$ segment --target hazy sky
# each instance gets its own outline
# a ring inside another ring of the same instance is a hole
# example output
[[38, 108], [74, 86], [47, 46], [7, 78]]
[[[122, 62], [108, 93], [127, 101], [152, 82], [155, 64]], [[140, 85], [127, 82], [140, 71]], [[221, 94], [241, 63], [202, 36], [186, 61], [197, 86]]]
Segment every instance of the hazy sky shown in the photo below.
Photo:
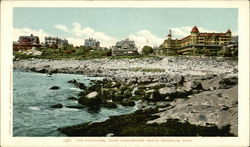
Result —
[[92, 37], [100, 41], [102, 46], [110, 46], [117, 41], [127, 38], [134, 40], [138, 46], [148, 43], [150, 45], [160, 45], [165, 38], [171, 28], [174, 37], [180, 38], [190, 34], [192, 26], [197, 26], [200, 31], [213, 32], [226, 32], [228, 28], [232, 30], [233, 34], [237, 34], [238, 30], [238, 10], [231, 8], [206, 8], [208, 9], [200, 8], [21, 8], [13, 8], [13, 25], [14, 29], [13, 36], [16, 41], [19, 35], [28, 35], [31, 33], [40, 37], [43, 42], [45, 36], [50, 35], [68, 39], [72, 44], [77, 45], [84, 44], [84, 38]]

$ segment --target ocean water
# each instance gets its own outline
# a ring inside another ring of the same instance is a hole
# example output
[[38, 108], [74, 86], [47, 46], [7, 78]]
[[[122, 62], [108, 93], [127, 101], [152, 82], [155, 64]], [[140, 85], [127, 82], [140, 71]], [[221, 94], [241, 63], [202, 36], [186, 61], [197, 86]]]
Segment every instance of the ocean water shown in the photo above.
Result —
[[[67, 98], [72, 96], [77, 98], [77, 95], [81, 90], [77, 88], [72, 84], [68, 83], [69, 80], [75, 79], [80, 82], [84, 83], [89, 86], [91, 80], [96, 79], [100, 79], [102, 78], [90, 77], [86, 77], [82, 75], [66, 74], [56, 74], [50, 75], [38, 73], [18, 71], [14, 71], [13, 76], [14, 81], [13, 86], [14, 86], [13, 93], [13, 136], [41, 137], [44, 136], [65, 136], [58, 131], [57, 132], [57, 128], [79, 124], [86, 122], [95, 121], [102, 121], [107, 119], [113, 115], [119, 115], [131, 113], [138, 109], [135, 107], [127, 107], [119, 106], [115, 109], [100, 108], [102, 109], [98, 112], [92, 112], [87, 110], [87, 108], [81, 109], [66, 108], [65, 105], [78, 105], [76, 101], [71, 100], [67, 100]], [[60, 103], [65, 106], [62, 108], [51, 108], [49, 106]], [[58, 86], [61, 88], [58, 90], [49, 90], [53, 86]]]

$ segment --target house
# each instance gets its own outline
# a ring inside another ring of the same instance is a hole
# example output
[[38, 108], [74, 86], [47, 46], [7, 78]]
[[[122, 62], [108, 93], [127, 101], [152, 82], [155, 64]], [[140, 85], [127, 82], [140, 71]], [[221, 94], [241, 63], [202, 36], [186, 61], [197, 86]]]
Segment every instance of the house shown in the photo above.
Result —
[[224, 44], [223, 49], [227, 49], [234, 50], [238, 49], [238, 36], [233, 36], [231, 40], [225, 45]]
[[55, 48], [59, 48], [59, 49], [66, 45], [68, 45], [68, 40], [64, 39], [64, 40], [60, 38], [56, 37], [45, 37], [45, 46], [48, 47]]
[[17, 51], [20, 50], [26, 50], [34, 48], [39, 48], [40, 46], [40, 41], [38, 36], [33, 36], [33, 34], [29, 35], [31, 36], [20, 36], [17, 42], [13, 42], [13, 50]]
[[116, 45], [112, 47], [112, 55], [116, 56], [119, 55], [134, 55], [138, 54], [137, 47], [135, 46], [135, 42], [128, 39], [127, 39], [120, 41], [116, 43]]
[[231, 40], [229, 41], [231, 42], [229, 42], [222, 47], [224, 48], [222, 48], [224, 52], [229, 53], [231, 53], [232, 56], [238, 56], [238, 36], [233, 36]]
[[232, 37], [232, 33], [230, 29], [229, 29], [224, 33], [213, 33], [215, 32], [210, 33], [204, 32], [200, 32], [196, 26], [194, 26], [191, 31], [189, 35], [181, 39], [173, 39], [172, 37], [171, 30], [167, 37], [167, 38], [160, 47], [164, 49], [166, 51], [172, 51], [174, 50], [178, 52], [179, 53], [184, 53], [190, 51], [194, 51], [198, 49], [221, 50], [219, 49], [222, 49], [223, 45], [227, 44], [231, 39]]
[[99, 48], [100, 46], [100, 42], [95, 39], [91, 38], [87, 39], [85, 39], [84, 46], [86, 47], [95, 48]]

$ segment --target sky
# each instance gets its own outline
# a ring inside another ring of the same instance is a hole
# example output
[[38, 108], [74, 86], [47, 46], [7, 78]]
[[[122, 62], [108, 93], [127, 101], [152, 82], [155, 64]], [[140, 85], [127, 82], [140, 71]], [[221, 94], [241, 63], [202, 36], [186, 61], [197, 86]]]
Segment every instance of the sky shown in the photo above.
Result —
[[44, 42], [44, 36], [50, 36], [59, 37], [63, 39], [65, 38], [69, 40], [69, 42], [76, 46], [82, 45], [84, 44], [84, 40], [91, 37], [100, 41], [102, 47], [109, 47], [113, 45], [118, 41], [128, 38], [135, 41], [136, 45], [140, 48], [145, 45], [158, 46], [165, 40], [171, 28], [173, 38], [181, 38], [189, 35], [193, 26], [197, 26], [200, 32], [226, 32], [229, 28], [235, 36], [238, 34], [238, 9], [234, 8], [75, 8], [53, 8], [48, 7], [44, 8], [34, 7], [17, 7], [13, 9], [13, 41], [17, 41], [19, 36], [23, 36], [32, 34], [35, 36], [39, 36], [41, 42]]

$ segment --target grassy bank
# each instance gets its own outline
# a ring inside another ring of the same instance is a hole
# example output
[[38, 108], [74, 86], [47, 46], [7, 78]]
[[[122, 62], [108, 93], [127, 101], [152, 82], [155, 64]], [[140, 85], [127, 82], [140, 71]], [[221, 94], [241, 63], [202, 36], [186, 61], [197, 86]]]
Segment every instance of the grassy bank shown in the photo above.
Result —
[[44, 50], [40, 50], [44, 52], [40, 55], [30, 55], [24, 54], [21, 52], [14, 51], [13, 54], [16, 60], [33, 58], [38, 59], [53, 59], [57, 60], [62, 59], [70, 59], [79, 60], [96, 59], [100, 58], [117, 59], [128, 59], [145, 58], [149, 58], [154, 57], [156, 56], [148, 55], [142, 55], [142, 54], [130, 56], [111, 56], [109, 52], [111, 51], [107, 50], [93, 50], [83, 53], [85, 52], [77, 52], [67, 53], [58, 50], [56, 51], [50, 51], [53, 49], [48, 49]]
[[[43, 53], [40, 55], [33, 56], [35, 55], [30, 54], [28, 54], [26, 50], [20, 51], [14, 51], [13, 54], [16, 60], [17, 59], [26, 59], [30, 58], [45, 59], [72, 59], [79, 60], [90, 59], [103, 58], [118, 59], [125, 58], [129, 59], [140, 58], [146, 58], [158, 56], [181, 56], [183, 55], [179, 55], [176, 51], [168, 51], [160, 55], [156, 54], [154, 50], [148, 53], [141, 54], [130, 56], [112, 56], [112, 54], [111, 50], [106, 48], [102, 49], [98, 49], [98, 48], [95, 49], [87, 47], [82, 46], [80, 47], [75, 47], [68, 45], [70, 46], [64, 46], [64, 47], [60, 49], [50, 48], [36, 49], [41, 52]], [[194, 52], [192, 51], [185, 53], [185, 55], [192, 56], [202, 56], [223, 57], [237, 57], [239, 51], [231, 52], [227, 50], [220, 50], [212, 51], [204, 49], [201, 49]]]

